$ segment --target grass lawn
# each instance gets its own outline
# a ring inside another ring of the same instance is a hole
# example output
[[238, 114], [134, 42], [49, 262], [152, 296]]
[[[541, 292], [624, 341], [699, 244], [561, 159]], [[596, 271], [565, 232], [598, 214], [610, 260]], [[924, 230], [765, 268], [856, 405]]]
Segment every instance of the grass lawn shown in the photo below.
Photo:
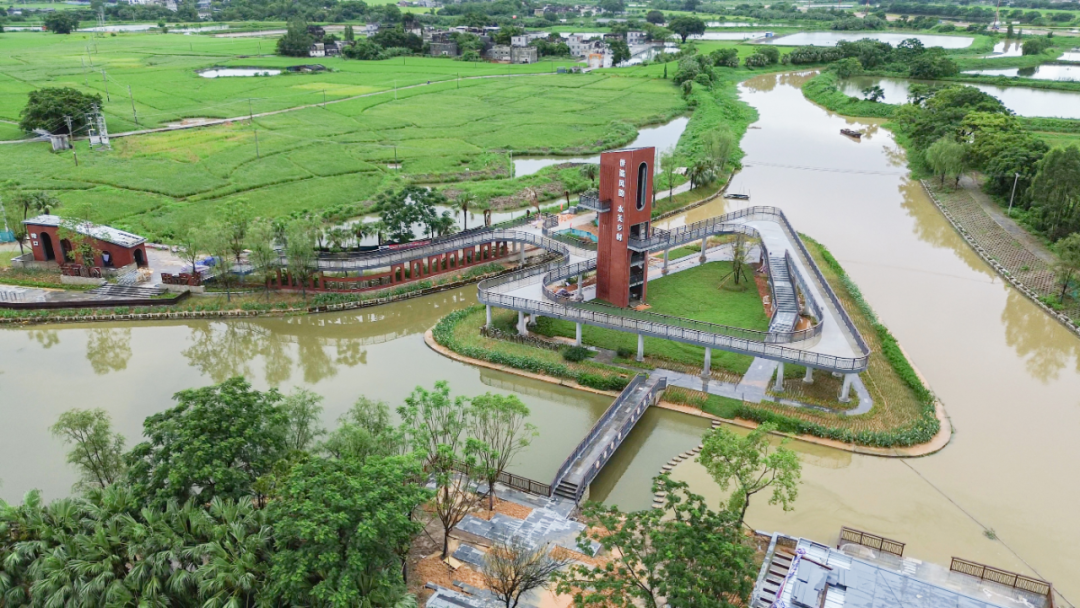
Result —
[[1062, 133], [1040, 132], [1034, 132], [1033, 135], [1042, 140], [1052, 148], [1063, 148], [1071, 146], [1080, 146], [1080, 133]]
[[[701, 321], [763, 331], [767, 329], [769, 320], [765, 313], [756, 289], [752, 285], [741, 291], [733, 291], [719, 287], [721, 280], [731, 272], [731, 264], [727, 262], [710, 262], [705, 264], [649, 282], [647, 300], [651, 307], [650, 312]], [[665, 360], [698, 367], [704, 364], [704, 348], [656, 338], [646, 337], [645, 342], [645, 354], [651, 365], [662, 365]], [[623, 348], [636, 352], [637, 338], [635, 334], [588, 326], [583, 326], [583, 341], [587, 344], [615, 350]], [[712, 366], [744, 374], [753, 357], [713, 350]], [[571, 337], [575, 336], [575, 324], [545, 317], [538, 324], [538, 333]], [[586, 303], [582, 306], [604, 306], [600, 304]], [[610, 306], [601, 309], [610, 311]], [[625, 313], [632, 316], [633, 310]]]

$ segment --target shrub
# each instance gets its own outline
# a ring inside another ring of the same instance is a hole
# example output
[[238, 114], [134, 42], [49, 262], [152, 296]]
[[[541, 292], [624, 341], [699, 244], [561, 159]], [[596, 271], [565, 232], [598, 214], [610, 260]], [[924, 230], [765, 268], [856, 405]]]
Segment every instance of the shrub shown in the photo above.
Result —
[[619, 358], [628, 359], [634, 356], [635, 352], [631, 349], [627, 347], [618, 347], [616, 353]]
[[580, 362], [590, 357], [593, 353], [589, 349], [583, 346], [574, 346], [563, 350], [562, 354], [564, 359], [570, 362]]

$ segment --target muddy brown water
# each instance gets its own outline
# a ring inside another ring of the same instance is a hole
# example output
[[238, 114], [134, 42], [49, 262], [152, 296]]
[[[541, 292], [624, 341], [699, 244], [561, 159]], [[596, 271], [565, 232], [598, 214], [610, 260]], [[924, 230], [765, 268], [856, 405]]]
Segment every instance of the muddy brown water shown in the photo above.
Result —
[[[867, 457], [800, 443], [805, 479], [795, 511], [786, 513], [758, 498], [747, 519], [757, 529], [785, 531], [833, 543], [842, 524], [906, 541], [909, 555], [946, 564], [953, 555], [1047, 577], [1074, 603], [1080, 595], [1080, 525], [1076, 517], [1080, 494], [1080, 341], [1005, 284], [964, 244], [907, 173], [903, 155], [889, 133], [873, 122], [837, 117], [804, 100], [799, 89], [807, 75], [762, 75], [743, 84], [742, 95], [761, 115], [742, 143], [748, 155], [732, 189], [752, 194], [751, 204], [782, 206], [797, 229], [826, 244], [840, 260], [947, 407], [957, 431], [951, 444], [936, 456], [904, 460]], [[491, 390], [516, 393], [531, 406], [540, 435], [512, 470], [546, 481], [611, 399], [457, 363], [428, 350], [421, 335], [444, 314], [475, 302], [475, 287], [469, 288], [360, 312], [292, 318], [134, 325], [69, 325], [0, 330], [0, 498], [16, 500], [31, 487], [43, 488], [47, 499], [65, 495], [75, 477], [64, 461], [64, 448], [46, 430], [63, 410], [73, 407], [105, 407], [132, 445], [146, 416], [170, 407], [173, 392], [243, 373], [259, 388], [304, 385], [326, 396], [324, 420], [330, 424], [361, 394], [399, 404], [413, 387], [448, 378], [455, 393], [473, 395]], [[592, 496], [632, 509], [649, 505], [649, 480], [669, 457], [697, 444], [703, 421], [666, 411], [649, 412], [593, 485]], [[719, 502], [721, 493], [703, 471], [691, 464], [677, 470], [697, 491]], [[737, 207], [723, 199], [668, 221], [668, 226], [713, 216]], [[839, 135], [839, 128], [866, 129], [862, 142]], [[983, 529], [993, 529], [998, 540], [987, 538]]]
[[[476, 302], [475, 286], [359, 312], [300, 317], [158, 323], [133, 325], [113, 324], [60, 325], [0, 330], [0, 468], [0, 498], [16, 502], [31, 488], [41, 488], [48, 499], [66, 496], [76, 476], [64, 461], [65, 447], [47, 431], [61, 413], [70, 408], [105, 408], [130, 446], [140, 438], [143, 418], [172, 406], [173, 393], [242, 374], [258, 389], [304, 386], [325, 396], [324, 424], [330, 427], [360, 394], [398, 406], [417, 384], [430, 389], [436, 380], [448, 379], [454, 394], [475, 395], [490, 391], [518, 394], [532, 409], [531, 421], [541, 433], [512, 466], [511, 471], [546, 483], [613, 399], [460, 363], [435, 353], [426, 346], [422, 335], [443, 315]], [[633, 449], [624, 451], [601, 479], [604, 486], [593, 494], [629, 508], [643, 508], [652, 503], [647, 482], [670, 456], [669, 451], [681, 452], [696, 445], [705, 427], [702, 422], [667, 410], [651, 413], [642, 429], [633, 435]]]
[[[732, 185], [733, 191], [752, 193], [750, 204], [781, 206], [797, 229], [829, 247], [944, 403], [956, 429], [952, 442], [940, 454], [903, 460], [848, 455], [814, 446], [803, 446], [804, 481], [795, 511], [786, 513], [759, 497], [749, 512], [748, 522], [760, 530], [780, 530], [834, 543], [842, 524], [906, 541], [910, 556], [946, 564], [953, 555], [1047, 578], [1074, 604], [1080, 599], [1080, 522], [1077, 517], [1080, 499], [1080, 338], [1052, 320], [992, 272], [953, 230], [920, 187], [906, 175], [903, 154], [889, 133], [871, 121], [838, 117], [804, 100], [799, 88], [808, 76], [784, 74], [755, 77], [741, 87], [742, 98], [756, 108], [761, 116], [742, 141], [745, 168]], [[701, 493], [720, 498], [715, 485], [696, 464], [678, 471]], [[736, 208], [731, 201], [720, 201], [687, 213], [690, 222]], [[866, 129], [861, 142], [840, 135], [839, 128]], [[985, 529], [992, 529], [999, 540], [988, 539]]]

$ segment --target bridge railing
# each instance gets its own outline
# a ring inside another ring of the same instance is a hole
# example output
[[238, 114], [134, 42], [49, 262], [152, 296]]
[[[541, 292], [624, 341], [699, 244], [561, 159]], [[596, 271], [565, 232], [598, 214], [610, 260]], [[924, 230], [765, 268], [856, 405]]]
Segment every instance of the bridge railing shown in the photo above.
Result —
[[858, 357], [841, 357], [784, 346], [780, 344], [714, 333], [710, 328], [675, 326], [666, 323], [672, 318], [664, 318], [662, 322], [610, 314], [589, 309], [508, 295], [481, 288], [479, 298], [482, 303], [494, 306], [554, 317], [575, 322], [684, 342], [708, 347], [841, 372], [860, 372], [865, 370], [869, 354]]
[[552, 492], [559, 485], [579, 457], [590, 445], [606, 424], [619, 410], [621, 406], [637, 387], [645, 381], [646, 377], [642, 375], [635, 375], [615, 400], [600, 418], [594, 424], [585, 438], [581, 441], [564, 461], [557, 472], [551, 484]]
[[795, 263], [790, 251], [785, 251], [785, 263], [787, 267], [789, 275], [792, 279], [794, 284], [797, 288], [796, 295], [800, 292], [804, 295], [804, 302], [813, 317], [820, 323], [823, 318], [823, 313], [816, 298], [813, 297], [807, 286], [805, 279]]
[[636, 410], [623, 423], [609, 445], [586, 471], [575, 497], [575, 503], [580, 500], [585, 491], [614, 454], [651, 404], [655, 395], [666, 390], [667, 378], [660, 378], [650, 390], [632, 403], [627, 403], [636, 391], [626, 391], [627, 397], [623, 401], [619, 408], [631, 406]]

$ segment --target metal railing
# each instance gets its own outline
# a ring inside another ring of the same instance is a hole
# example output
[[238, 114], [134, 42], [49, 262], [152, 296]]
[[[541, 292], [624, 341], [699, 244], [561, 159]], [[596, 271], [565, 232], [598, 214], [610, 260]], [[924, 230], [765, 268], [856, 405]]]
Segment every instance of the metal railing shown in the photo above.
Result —
[[565, 250], [565, 245], [552, 249], [555, 241], [531, 233], [503, 228], [494, 228], [489, 230], [473, 231], [411, 248], [395, 250], [383, 250], [366, 256], [341, 259], [320, 259], [317, 264], [320, 270], [331, 271], [363, 270], [391, 266], [480, 245], [497, 242], [518, 242], [545, 248], [551, 250], [560, 249]]
[[[667, 326], [678, 327], [772, 344], [792, 343], [807, 340], [820, 334], [821, 323], [800, 331], [774, 332], [748, 329], [671, 316], [648, 311], [637, 311], [607, 306], [611, 312], [597, 311], [599, 314], [640, 319]], [[571, 306], [574, 301], [572, 296], [562, 296], [550, 290], [548, 285], [575, 275], [593, 271], [596, 267], [596, 260], [587, 260], [571, 265], [562, 267], [545, 275], [543, 282], [543, 295], [549, 300], [562, 306]], [[588, 310], [580, 308], [576, 310]]]
[[589, 446], [610, 419], [616, 415], [622, 405], [629, 397], [647, 378], [643, 375], [635, 375], [619, 395], [600, 418], [594, 424], [585, 438], [581, 441], [564, 461], [557, 472], [551, 484], [552, 492], [561, 483], [575, 462]]
[[978, 578], [1036, 594], [1047, 596], [1051, 606], [1053, 605], [1052, 593], [1053, 589], [1052, 584], [1043, 580], [996, 568], [979, 563], [959, 558], [953, 557], [950, 566], [950, 571], [957, 572]]
[[904, 543], [844, 526], [840, 532], [840, 541], [853, 543], [902, 557], [905, 547]]
[[551, 495], [552, 489], [548, 484], [513, 474], [503, 471], [497, 476], [496, 481], [502, 483], [507, 486], [528, 493], [547, 497]]
[[628, 397], [621, 403], [620, 408], [631, 406], [633, 411], [622, 424], [616, 434], [593, 463], [586, 469], [576, 491], [575, 502], [579, 502], [585, 491], [614, 454], [651, 404], [654, 396], [666, 389], [666, 378], [657, 378], [652, 388], [632, 401], [631, 399], [640, 387], [628, 392]]
[[796, 297], [800, 291], [804, 296], [803, 301], [816, 321], [820, 322], [823, 318], [823, 313], [816, 299], [811, 294], [808, 288], [804, 277], [795, 264], [790, 251], [785, 251], [785, 263], [787, 267], [789, 275], [792, 278], [793, 284], [796, 288]]
[[579, 206], [596, 211], [599, 213], [609, 212], [611, 209], [611, 201], [600, 201], [598, 191], [583, 192], [579, 196]]

